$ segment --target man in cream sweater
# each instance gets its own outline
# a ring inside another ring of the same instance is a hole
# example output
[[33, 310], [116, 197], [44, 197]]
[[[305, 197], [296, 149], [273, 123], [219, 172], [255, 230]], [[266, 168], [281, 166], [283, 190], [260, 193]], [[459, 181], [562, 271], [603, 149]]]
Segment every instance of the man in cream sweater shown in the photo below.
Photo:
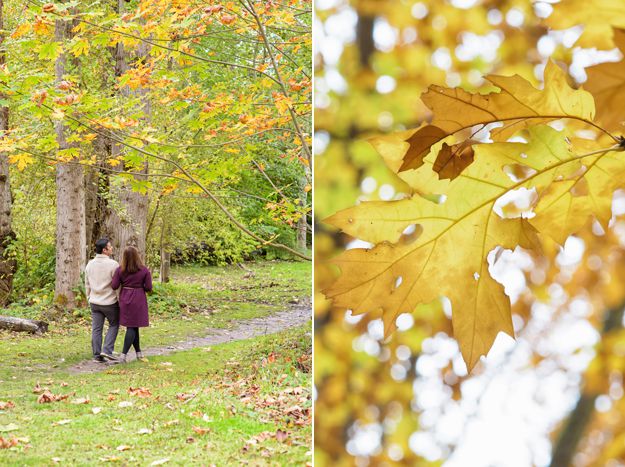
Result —
[[[111, 288], [112, 277], [119, 264], [109, 256], [113, 254], [113, 249], [108, 239], [100, 239], [95, 243], [96, 256], [90, 260], [85, 269], [86, 294], [91, 308], [92, 316], [92, 343], [93, 357], [96, 362], [116, 361], [113, 351], [119, 327], [119, 307], [117, 293]], [[104, 343], [104, 349], [102, 349], [102, 334], [105, 318], [108, 322], [109, 326]]]

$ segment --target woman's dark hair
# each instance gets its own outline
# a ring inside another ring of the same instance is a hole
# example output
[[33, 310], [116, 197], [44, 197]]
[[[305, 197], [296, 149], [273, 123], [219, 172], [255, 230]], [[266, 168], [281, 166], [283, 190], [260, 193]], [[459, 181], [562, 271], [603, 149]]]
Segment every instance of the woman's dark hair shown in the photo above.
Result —
[[102, 254], [103, 250], [108, 246], [109, 240], [108, 238], [104, 238], [97, 240], [95, 244], [95, 250], [97, 254]]
[[121, 265], [121, 272], [132, 274], [140, 270], [144, 265], [140, 257], [138, 249], [133, 246], [129, 246], [125, 248], [122, 256]]

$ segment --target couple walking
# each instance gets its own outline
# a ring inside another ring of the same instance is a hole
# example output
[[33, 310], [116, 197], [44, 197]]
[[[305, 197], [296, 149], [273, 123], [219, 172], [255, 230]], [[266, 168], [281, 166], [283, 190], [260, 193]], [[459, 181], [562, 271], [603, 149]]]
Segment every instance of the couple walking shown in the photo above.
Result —
[[[138, 360], [145, 361], [140, 348], [139, 328], [148, 326], [149, 322], [146, 292], [152, 291], [152, 279], [149, 271], [142, 262], [138, 250], [132, 246], [126, 247], [122, 254], [121, 265], [111, 258], [113, 249], [108, 239], [99, 239], [95, 245], [96, 255], [85, 267], [85, 278], [86, 292], [92, 314], [92, 348], [94, 362], [126, 363], [129, 348], [134, 347]], [[121, 355], [117, 358], [112, 355], [120, 324], [127, 328]], [[109, 325], [102, 350], [102, 333], [105, 319]]]

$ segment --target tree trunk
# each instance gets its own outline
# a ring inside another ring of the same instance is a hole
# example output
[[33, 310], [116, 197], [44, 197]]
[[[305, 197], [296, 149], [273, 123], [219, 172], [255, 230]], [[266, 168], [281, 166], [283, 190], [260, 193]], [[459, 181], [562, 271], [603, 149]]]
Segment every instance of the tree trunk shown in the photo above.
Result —
[[5, 316], [0, 316], [0, 329], [6, 329], [12, 331], [20, 331], [40, 334], [48, 331], [48, 323], [41, 321]]
[[[56, 192], [57, 202], [56, 225], [56, 265], [55, 302], [59, 305], [72, 309], [76, 306], [75, 291], [81, 282], [81, 270], [86, 261], [85, 230], [84, 175], [81, 164], [75, 164], [69, 163], [58, 163], [56, 167]], [[62, 119], [54, 122], [59, 150], [70, 148], [65, 135], [67, 130]], [[55, 40], [62, 44], [69, 35], [69, 23], [63, 19], [55, 21]], [[55, 65], [55, 74], [57, 83], [63, 80], [66, 66], [66, 56], [63, 52], [57, 59]]]
[[161, 227], [160, 250], [160, 282], [165, 283], [169, 282], [170, 278], [171, 254], [169, 241], [170, 229], [170, 224], [163, 219], [163, 224]]
[[[297, 248], [302, 251], [306, 251], [307, 245], [307, 233], [308, 227], [307, 218], [307, 214], [303, 213], [297, 224]], [[303, 209], [307, 204], [307, 200], [308, 194], [304, 189], [308, 182], [308, 178], [304, 177], [299, 184], [303, 183], [303, 186], [300, 187], [300, 193], [299, 204]]]
[[[11, 211], [12, 207], [12, 199], [10, 189], [9, 167], [7, 153], [0, 153], [0, 306], [6, 305], [12, 290], [13, 278], [16, 267], [16, 262], [7, 255], [7, 247], [15, 237], [12, 227]], [[3, 45], [4, 41], [4, 1], [0, 0], [0, 66], [5, 65], [6, 61], [6, 56]], [[2, 137], [9, 131], [9, 108], [5, 106], [0, 108], [0, 137]], [[2, 93], [0, 93], [0, 99], [4, 99], [7, 97]]]
[[[566, 467], [570, 466], [579, 444], [594, 414], [596, 398], [601, 394], [587, 391], [583, 391], [580, 396], [577, 403], [560, 432], [558, 440], [554, 447], [550, 467]], [[625, 302], [613, 310], [608, 310], [605, 317], [601, 336], [603, 341], [612, 331], [621, 329], [625, 308]]]
[[[104, 232], [109, 239], [117, 255], [121, 258], [121, 251], [127, 246], [131, 245], [137, 247], [144, 258], [146, 251], [146, 236], [148, 209], [148, 196], [132, 189], [131, 185], [127, 180], [119, 178], [110, 186], [110, 195], [111, 201], [106, 215]], [[129, 88], [125, 87], [120, 92], [121, 97], [140, 97], [142, 110], [145, 119], [149, 119], [151, 112], [150, 102], [147, 96], [147, 90], [140, 88], [132, 93]], [[128, 54], [121, 42], [117, 44], [115, 73], [118, 78], [128, 70]], [[135, 54], [135, 61], [140, 62], [146, 59], [150, 50], [147, 44], [141, 42], [137, 47]], [[123, 152], [120, 144], [113, 142], [111, 153], [113, 158], [120, 156]], [[123, 14], [125, 0], [117, 0], [118, 14]], [[147, 181], [147, 175], [134, 175], [136, 181]], [[129, 168], [124, 164], [119, 164], [114, 170], [125, 171]], [[140, 173], [147, 174], [148, 168], [147, 157]]]

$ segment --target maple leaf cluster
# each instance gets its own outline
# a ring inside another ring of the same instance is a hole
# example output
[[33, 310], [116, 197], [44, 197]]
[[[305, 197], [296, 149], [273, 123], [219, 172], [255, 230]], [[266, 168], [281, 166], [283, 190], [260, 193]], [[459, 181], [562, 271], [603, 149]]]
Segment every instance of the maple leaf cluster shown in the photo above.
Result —
[[[537, 89], [520, 76], [486, 76], [486, 80], [497, 89], [486, 94], [470, 93], [460, 88], [430, 87], [421, 98], [434, 115], [433, 120], [416, 129], [370, 139], [387, 166], [413, 190], [413, 196], [393, 200], [364, 202], [335, 214], [326, 221], [352, 236], [373, 243], [374, 247], [347, 250], [332, 261], [342, 273], [324, 292], [336, 307], [357, 313], [380, 313], [388, 336], [395, 330], [398, 315], [412, 312], [418, 305], [435, 301], [444, 296], [451, 300], [453, 331], [469, 371], [489, 351], [499, 331], [514, 336], [509, 299], [502, 286], [488, 271], [504, 249], [522, 248], [539, 253], [546, 238], [561, 244], [595, 219], [605, 230], [610, 219], [613, 192], [621, 187], [625, 169], [623, 138], [611, 132], [620, 129], [622, 98], [612, 98], [625, 89], [625, 61], [598, 65], [589, 69], [587, 90], [570, 88], [565, 72], [550, 60], [545, 68], [544, 89]], [[615, 29], [614, 42], [625, 53], [625, 32]], [[556, 129], [551, 122], [565, 122]]]

